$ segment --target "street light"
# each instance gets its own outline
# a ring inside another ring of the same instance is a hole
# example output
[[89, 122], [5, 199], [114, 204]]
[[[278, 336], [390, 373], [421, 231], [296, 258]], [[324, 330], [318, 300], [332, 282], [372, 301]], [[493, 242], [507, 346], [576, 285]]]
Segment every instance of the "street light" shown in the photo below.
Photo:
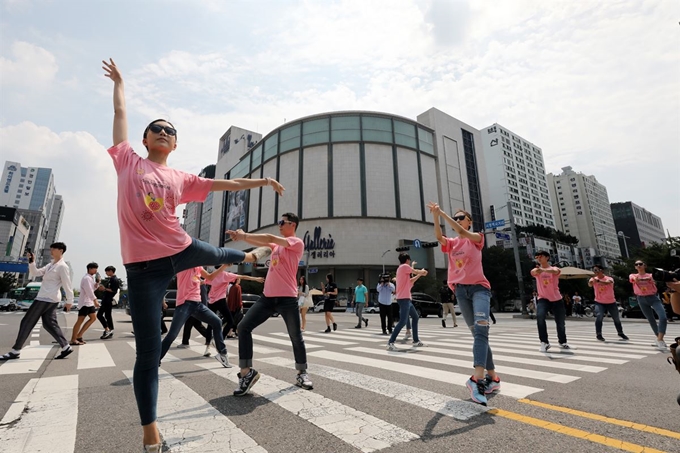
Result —
[[626, 237], [623, 231], [618, 231], [617, 234], [619, 237], [623, 239], [624, 246], [626, 257], [628, 260], [630, 258], [626, 239], [631, 238], [627, 236]]
[[384, 257], [387, 253], [391, 251], [391, 249], [387, 249], [381, 256], [382, 264], [382, 273], [384, 274], [385, 272]]

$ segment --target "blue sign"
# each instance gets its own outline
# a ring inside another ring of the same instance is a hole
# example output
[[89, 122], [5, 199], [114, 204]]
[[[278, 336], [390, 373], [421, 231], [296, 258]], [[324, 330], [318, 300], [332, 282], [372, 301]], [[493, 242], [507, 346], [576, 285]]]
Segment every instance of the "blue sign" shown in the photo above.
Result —
[[304, 267], [305, 266], [305, 262], [306, 261], [303, 260], [299, 261], [299, 265], [300, 267]]
[[498, 219], [500, 220], [495, 220], [490, 222], [486, 222], [485, 225], [485, 229], [491, 229], [503, 227], [505, 226], [505, 219]]
[[498, 239], [502, 239], [507, 241], [511, 240], [511, 238], [510, 234], [498, 232], [497, 233], [496, 231], [495, 236]]
[[421, 241], [419, 239], [415, 239], [413, 242], [413, 246], [416, 248], [421, 248]]
[[309, 274], [314, 274], [318, 272], [318, 268], [309, 268], [308, 271]]

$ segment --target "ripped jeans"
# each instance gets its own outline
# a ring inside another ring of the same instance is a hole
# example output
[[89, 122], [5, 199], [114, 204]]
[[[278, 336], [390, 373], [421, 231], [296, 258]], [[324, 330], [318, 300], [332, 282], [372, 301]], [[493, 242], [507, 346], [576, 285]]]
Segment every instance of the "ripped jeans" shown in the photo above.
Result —
[[[481, 285], [473, 285], [457, 284], [455, 287], [455, 293], [463, 318], [470, 329], [474, 337], [473, 348], [473, 365], [483, 367], [487, 370], [494, 370], [493, 356], [488, 341], [489, 324], [490, 302], [491, 294], [489, 289]], [[486, 322], [486, 325], [479, 323]]]

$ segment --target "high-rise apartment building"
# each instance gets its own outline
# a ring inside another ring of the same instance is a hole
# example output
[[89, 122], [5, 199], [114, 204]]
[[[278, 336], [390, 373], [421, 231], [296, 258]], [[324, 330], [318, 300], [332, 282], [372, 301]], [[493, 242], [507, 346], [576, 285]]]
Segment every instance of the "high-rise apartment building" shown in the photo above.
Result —
[[[30, 167], [23, 167], [17, 162], [5, 161], [2, 178], [2, 190], [0, 190], [0, 206], [4, 206], [18, 208], [20, 212], [29, 223], [31, 227], [27, 244], [36, 254], [37, 260], [41, 261], [48, 236], [56, 192], [53, 172], [50, 168]], [[55, 228], [59, 227], [58, 222]]]
[[51, 261], [51, 255], [48, 247], [51, 244], [58, 241], [60, 231], [65, 208], [62, 196], [57, 194], [55, 194], [53, 203], [46, 236], [45, 246], [43, 249], [43, 263], [47, 263]]
[[643, 248], [653, 243], [662, 243], [665, 239], [665, 235], [661, 218], [653, 214], [642, 207], [630, 201], [626, 202], [611, 203], [611, 210], [621, 249], [622, 256], [629, 257], [636, 249]]
[[555, 224], [546, 177], [542, 149], [499, 124], [495, 123], [481, 130], [482, 139], [484, 146], [484, 157], [489, 184], [489, 198], [485, 201], [493, 207], [494, 215], [497, 219], [508, 218], [507, 204], [512, 204], [515, 223], [519, 225], [528, 225], [532, 224], [555, 228]]
[[578, 238], [580, 247], [591, 247], [597, 250], [599, 255], [609, 258], [617, 258], [621, 256], [615, 228], [606, 187], [598, 182], [594, 176], [575, 172], [571, 166], [562, 167], [562, 173], [558, 175], [548, 174], [548, 185], [557, 229]]

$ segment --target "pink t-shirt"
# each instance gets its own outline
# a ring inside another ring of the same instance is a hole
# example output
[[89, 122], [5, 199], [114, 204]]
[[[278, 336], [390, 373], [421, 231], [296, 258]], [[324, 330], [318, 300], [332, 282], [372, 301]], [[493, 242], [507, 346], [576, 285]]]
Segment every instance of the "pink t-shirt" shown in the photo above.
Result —
[[297, 297], [297, 279], [296, 277], [299, 263], [304, 251], [304, 244], [302, 239], [293, 236], [286, 238], [288, 245], [286, 248], [275, 244], [268, 244], [272, 249], [270, 264], [265, 281], [263, 294], [267, 297]]
[[481, 252], [484, 247], [484, 236], [482, 235], [482, 240], [478, 243], [466, 238], [457, 237], [453, 238], [446, 237], [446, 244], [442, 245], [441, 250], [448, 255], [448, 285], [453, 288], [456, 284], [475, 285], [482, 285], [490, 290], [490, 284], [484, 275], [482, 264], [482, 254]]
[[559, 273], [554, 274], [543, 272], [537, 274], [533, 277], [537, 279], [537, 291], [540, 299], [546, 299], [551, 302], [556, 302], [562, 300], [562, 296], [560, 293], [558, 284], [559, 280], [559, 276], [561, 273], [560, 268], [555, 267], [542, 268], [544, 269], [557, 270]]
[[125, 141], [108, 149], [118, 175], [118, 216], [123, 263], [127, 264], [171, 256], [185, 249], [191, 244], [192, 240], [181, 227], [174, 211], [177, 205], [192, 201], [204, 202], [211, 188], [213, 181], [157, 164], [136, 154], [128, 142]]
[[[614, 281], [612, 277], [606, 276], [595, 281], [595, 278], [590, 278], [593, 285], [594, 293], [594, 298], [596, 302], [604, 304], [608, 304], [615, 303], [616, 301], [614, 293]], [[608, 283], [601, 283], [606, 282]]]
[[177, 274], [177, 291], [176, 306], [180, 306], [186, 301], [201, 302], [201, 292], [200, 290], [201, 280], [200, 281], [202, 267], [196, 267], [181, 272]]
[[397, 268], [396, 279], [396, 299], [411, 299], [411, 290], [414, 284], [411, 280], [411, 275], [412, 269], [409, 264], [402, 264]]
[[[643, 274], [630, 274], [629, 281], [633, 284], [634, 294], [641, 296], [646, 296], [653, 295], [657, 294], [657, 288], [651, 274], [647, 273]], [[637, 278], [649, 278], [649, 280], [641, 281]]]
[[222, 272], [221, 274], [217, 275], [214, 279], [210, 281], [211, 287], [209, 294], [209, 303], [212, 304], [216, 302], [221, 299], [226, 299], [227, 295], [227, 289], [229, 284], [232, 283], [238, 279], [238, 275], [233, 273], [227, 272]]

